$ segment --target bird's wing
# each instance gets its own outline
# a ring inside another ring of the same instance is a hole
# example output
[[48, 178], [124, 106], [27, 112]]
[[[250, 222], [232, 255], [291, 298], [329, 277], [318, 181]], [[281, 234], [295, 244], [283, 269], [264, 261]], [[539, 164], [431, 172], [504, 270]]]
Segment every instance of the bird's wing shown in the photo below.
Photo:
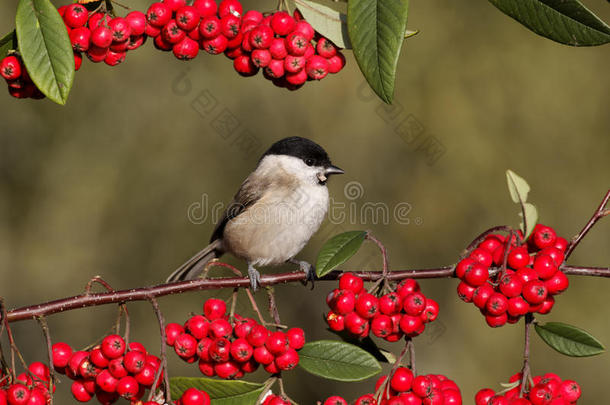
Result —
[[221, 219], [214, 230], [210, 242], [221, 239], [227, 222], [243, 213], [245, 209], [257, 202], [265, 193], [272, 181], [259, 177], [254, 180], [251, 174], [243, 183], [224, 213]]

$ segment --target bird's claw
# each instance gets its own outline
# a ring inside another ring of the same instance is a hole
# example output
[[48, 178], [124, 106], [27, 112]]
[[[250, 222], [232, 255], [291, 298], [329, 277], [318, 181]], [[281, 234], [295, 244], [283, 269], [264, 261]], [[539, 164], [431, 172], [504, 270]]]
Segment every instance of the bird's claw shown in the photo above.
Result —
[[256, 292], [261, 282], [260, 274], [252, 265], [248, 265], [248, 274], [253, 292]]
[[307, 286], [308, 283], [311, 282], [311, 288], [313, 291], [314, 285], [314, 281], [316, 277], [315, 274], [315, 266], [305, 261], [301, 261], [295, 260], [294, 259], [290, 261], [291, 263], [299, 265], [300, 270], [304, 272], [306, 276], [305, 280], [302, 281], [303, 285]]

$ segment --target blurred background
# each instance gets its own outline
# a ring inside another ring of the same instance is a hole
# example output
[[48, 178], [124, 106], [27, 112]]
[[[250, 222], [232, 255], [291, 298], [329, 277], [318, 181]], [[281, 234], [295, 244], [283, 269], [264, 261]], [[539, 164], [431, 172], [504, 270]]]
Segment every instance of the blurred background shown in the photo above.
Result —
[[[292, 93], [275, 87], [259, 76], [247, 79], [237, 75], [226, 57], [203, 54], [188, 64], [155, 50], [151, 44], [128, 54], [126, 63], [114, 68], [85, 61], [65, 108], [48, 101], [19, 101], [6, 94], [0, 98], [0, 292], [10, 309], [80, 293], [91, 276], [100, 275], [117, 289], [159, 284], [171, 271], [206, 244], [214, 226], [213, 207], [228, 202], [267, 146], [284, 136], [301, 135], [321, 143], [346, 174], [330, 180], [330, 193], [342, 211], [357, 215], [327, 222], [299, 257], [313, 262], [322, 243], [337, 232], [368, 228], [387, 245], [392, 269], [433, 267], [455, 263], [461, 250], [481, 231], [498, 224], [518, 225], [517, 208], [509, 199], [504, 173], [509, 167], [528, 180], [532, 188], [530, 199], [538, 207], [542, 223], [553, 226], [568, 239], [582, 228], [609, 187], [610, 118], [608, 108], [610, 54], [607, 47], [571, 48], [534, 35], [485, 1], [462, 3], [431, 0], [412, 3], [408, 27], [422, 32], [405, 43], [400, 60], [394, 106], [383, 105], [367, 87], [349, 50], [344, 71]], [[458, 301], [455, 279], [421, 281], [424, 292], [441, 303], [441, 316], [416, 342], [418, 372], [446, 374], [460, 384], [466, 404], [482, 386], [496, 388], [521, 368], [522, 324], [490, 330], [476, 308]], [[570, 288], [544, 320], [562, 321], [583, 327], [610, 346], [609, 280], [572, 276]], [[570, 360], [551, 350], [535, 337], [531, 364], [536, 375], [551, 371], [583, 384], [582, 404], [598, 404], [606, 395], [610, 363], [607, 355]], [[283, 322], [306, 329], [310, 340], [332, 337], [321, 318], [326, 308], [324, 297], [336, 284], [319, 282], [313, 292], [296, 284], [276, 288]], [[105, 333], [114, 321], [116, 308], [108, 306], [74, 311], [49, 317], [53, 338], [81, 348]], [[374, 381], [341, 384], [322, 380], [298, 370], [286, 374], [288, 394], [305, 405], [338, 393], [351, 400], [373, 389]], [[571, 258], [570, 264], [609, 266], [610, 219], [596, 225]], [[132, 337], [156, 352], [158, 345], [157, 326], [149, 304], [131, 303]], [[28, 362], [47, 359], [42, 334], [34, 320], [11, 325]], [[183, 322], [190, 312], [201, 312], [201, 304], [212, 293], [191, 293], [159, 300], [168, 321]], [[381, 262], [374, 246], [367, 246], [343, 268], [379, 270]], [[12, 30], [17, 0], [1, 4], [0, 32]], [[362, 214], [366, 203], [384, 203], [392, 213], [387, 221]], [[172, 375], [200, 375], [195, 366], [187, 366], [170, 354]], [[608, 22], [610, 15], [608, 3], [593, 0], [584, 2]], [[59, 403], [73, 403], [67, 380], [58, 388]], [[245, 8], [272, 9], [275, 3], [246, 1]], [[128, 5], [143, 11], [149, 2], [128, 0]], [[237, 309], [250, 315], [244, 294]], [[382, 347], [398, 352], [401, 347], [382, 343]], [[262, 382], [263, 373], [248, 377]], [[224, 290], [213, 295], [229, 298]]]

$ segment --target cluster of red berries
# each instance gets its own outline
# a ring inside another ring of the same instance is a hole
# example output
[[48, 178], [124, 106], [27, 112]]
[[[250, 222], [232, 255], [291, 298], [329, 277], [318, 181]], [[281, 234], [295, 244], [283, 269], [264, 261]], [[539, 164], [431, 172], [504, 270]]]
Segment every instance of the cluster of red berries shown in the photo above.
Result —
[[[569, 284], [568, 278], [559, 268], [563, 262], [568, 243], [566, 239], [557, 236], [555, 231], [550, 227], [538, 224], [526, 242], [520, 243], [515, 236], [509, 240], [503, 236], [495, 234], [489, 235], [465, 258], [459, 262], [456, 268], [456, 275], [461, 281], [457, 288], [458, 295], [464, 302], [473, 302], [481, 311], [490, 327], [499, 327], [507, 323], [516, 323], [524, 314], [536, 312], [542, 314], [550, 313], [555, 301], [554, 296], [566, 290]], [[490, 275], [489, 269], [492, 265], [503, 267], [506, 258], [506, 268], [494, 275]]]
[[[210, 397], [205, 391], [194, 388], [189, 388], [184, 391], [182, 395], [178, 400], [174, 401], [174, 405], [210, 405], [211, 401]], [[153, 404], [158, 405], [157, 402]], [[146, 403], [142, 405], [147, 405]]]
[[346, 330], [352, 335], [359, 337], [367, 337], [371, 331], [373, 335], [394, 343], [405, 335], [409, 337], [415, 337], [423, 332], [426, 323], [436, 320], [440, 306], [433, 300], [425, 297], [416, 281], [412, 279], [406, 279], [399, 283], [395, 291], [386, 294], [378, 298], [364, 289], [363, 280], [359, 277], [351, 273], [344, 273], [339, 279], [339, 288], [334, 290], [327, 296], [326, 300], [331, 310], [326, 314], [326, 320], [331, 330], [336, 331]]
[[46, 364], [39, 362], [33, 362], [28, 367], [28, 371], [20, 374], [16, 376], [15, 381], [11, 381], [10, 375], [5, 375], [0, 369], [0, 405], [45, 405], [50, 403], [51, 395], [49, 391], [50, 371]]
[[26, 98], [41, 99], [45, 97], [35, 85], [32, 81], [26, 69], [19, 56], [15, 54], [4, 57], [0, 63], [0, 74], [5, 80], [8, 86], [8, 90], [10, 95], [16, 98]]
[[69, 345], [63, 342], [56, 343], [52, 346], [53, 358], [53, 365], [56, 371], [67, 376], [73, 380], [71, 391], [75, 399], [81, 402], [87, 402], [95, 396], [101, 404], [112, 404], [121, 397], [135, 403], [144, 396], [146, 389], [150, 389], [154, 383], [155, 377], [161, 363], [158, 357], [147, 353], [145, 348], [140, 342], [130, 342], [128, 348], [124, 339], [118, 335], [107, 335], [100, 344], [86, 351], [73, 351]]
[[[548, 373], [541, 376], [537, 376], [532, 379], [534, 384], [524, 396], [520, 398], [521, 384], [505, 392], [497, 393], [488, 388], [482, 389], [475, 395], [475, 405], [572, 405], [576, 404], [581, 395], [581, 389], [578, 383], [572, 380], [563, 380], [557, 375], [553, 373]], [[520, 381], [522, 377], [522, 373], [517, 373], [510, 378], [509, 382], [515, 382]]]
[[[461, 405], [462, 401], [460, 389], [455, 382], [443, 375], [422, 375], [415, 377], [410, 369], [403, 367], [398, 367], [390, 379], [388, 388], [386, 381], [388, 376], [383, 376], [378, 379], [375, 388], [376, 393], [380, 391], [381, 400], [380, 405]], [[365, 394], [357, 399], [353, 405], [378, 405], [375, 394]], [[322, 405], [348, 405], [348, 401], [338, 395], [327, 398]]]
[[330, 73], [336, 73], [342, 69], [345, 64], [345, 59], [332, 42], [316, 33], [310, 24], [302, 19], [301, 13], [295, 12], [294, 17], [282, 10], [266, 16], [255, 10], [251, 10], [242, 15], [244, 9], [238, 0], [223, 0], [217, 5], [214, 0], [195, 0], [192, 5], [186, 5], [185, 0], [164, 0], [153, 4], [147, 10], [148, 27], [146, 33], [154, 39], [154, 44], [159, 50], [172, 51], [178, 59], [189, 60], [196, 57], [200, 49], [214, 55], [222, 53], [234, 61], [234, 69], [243, 76], [253, 76], [262, 68], [265, 77], [273, 81], [278, 86], [296, 89], [309, 80], [320, 80]]
[[184, 324], [170, 323], [165, 327], [167, 344], [174, 347], [175, 353], [188, 363], [198, 362], [201, 373], [209, 377], [217, 376], [223, 379], [237, 379], [256, 371], [261, 364], [267, 372], [274, 374], [295, 368], [299, 361], [298, 351], [305, 345], [304, 331], [300, 328], [293, 328], [286, 331], [271, 331], [251, 318], [245, 318], [235, 313], [233, 323], [229, 322], [229, 317], [226, 313], [226, 303], [218, 299], [207, 299], [203, 306], [203, 315], [193, 315]]
[[89, 60], [95, 63], [104, 62], [110, 66], [115, 66], [123, 62], [128, 51], [136, 49], [143, 45], [146, 40], [145, 30], [146, 26], [146, 17], [142, 12], [132, 11], [124, 17], [111, 17], [107, 14], [99, 12], [90, 14], [83, 4], [71, 4], [66, 6], [60, 6], [58, 10], [66, 26], [75, 56], [75, 69], [79, 71], [82, 61], [82, 52], [86, 54]]

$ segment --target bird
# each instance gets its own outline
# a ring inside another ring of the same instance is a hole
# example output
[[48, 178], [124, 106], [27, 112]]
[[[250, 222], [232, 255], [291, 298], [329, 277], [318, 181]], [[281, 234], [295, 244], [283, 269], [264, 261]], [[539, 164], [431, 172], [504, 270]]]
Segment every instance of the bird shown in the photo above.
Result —
[[255, 168], [243, 182], [212, 233], [210, 243], [173, 272], [167, 279], [167, 283], [197, 279], [209, 262], [227, 253], [246, 261], [252, 290], [256, 291], [260, 285], [260, 274], [256, 267], [274, 266], [289, 263], [296, 264], [312, 283], [315, 276], [314, 266], [305, 261], [298, 260], [294, 257], [300, 252], [319, 228], [327, 213], [329, 204], [329, 193], [326, 185], [330, 175], [343, 174], [344, 170], [332, 164], [327, 152], [318, 144], [304, 137], [293, 136], [282, 139], [272, 144], [259, 160]]

